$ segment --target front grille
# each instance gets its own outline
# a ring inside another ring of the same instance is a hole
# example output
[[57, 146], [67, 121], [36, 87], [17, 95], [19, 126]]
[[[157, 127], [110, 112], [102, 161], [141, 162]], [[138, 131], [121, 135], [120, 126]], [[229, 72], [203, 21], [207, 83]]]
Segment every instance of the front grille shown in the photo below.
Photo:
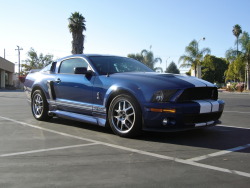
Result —
[[215, 113], [199, 114], [188, 114], [184, 115], [184, 123], [187, 124], [200, 123], [212, 121], [215, 121], [219, 119], [222, 113], [223, 112], [213, 112]]
[[209, 100], [207, 99], [217, 100], [218, 98], [218, 91], [216, 87], [196, 87], [194, 88], [189, 88], [184, 90], [182, 94], [181, 94], [177, 100], [177, 102], [185, 102], [195, 100]]

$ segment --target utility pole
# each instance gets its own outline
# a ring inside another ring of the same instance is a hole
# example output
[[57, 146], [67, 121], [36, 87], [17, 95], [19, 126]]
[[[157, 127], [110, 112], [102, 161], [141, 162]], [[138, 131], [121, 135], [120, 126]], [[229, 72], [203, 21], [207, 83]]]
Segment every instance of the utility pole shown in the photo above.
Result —
[[247, 85], [246, 90], [250, 90], [250, 66], [248, 62], [247, 61], [246, 70], [246, 83], [245, 84]]
[[[197, 65], [195, 65], [195, 77], [201, 78], [201, 67], [197, 62]], [[201, 40], [205, 41], [205, 37], [203, 37], [199, 40], [198, 40], [196, 48], [197, 52], [198, 54], [199, 52], [199, 46], [198, 48], [199, 43]], [[198, 72], [198, 76], [197, 74]], [[197, 60], [197, 57], [196, 58]]]
[[17, 49], [14, 49], [18, 51], [18, 77], [20, 77], [20, 50], [23, 50], [23, 48], [20, 48], [17, 44]]

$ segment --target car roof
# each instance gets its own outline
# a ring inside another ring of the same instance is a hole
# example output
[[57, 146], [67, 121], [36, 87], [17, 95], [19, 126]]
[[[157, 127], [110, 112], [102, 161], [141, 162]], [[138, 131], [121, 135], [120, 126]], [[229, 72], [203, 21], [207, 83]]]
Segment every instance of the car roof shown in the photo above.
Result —
[[112, 55], [98, 54], [76, 54], [72, 55], [64, 57], [58, 59], [57, 61], [61, 61], [68, 58], [77, 57], [88, 57], [86, 58], [91, 57], [99, 57], [97, 56], [102, 57], [102, 56], [105, 57], [124, 57], [122, 56]]

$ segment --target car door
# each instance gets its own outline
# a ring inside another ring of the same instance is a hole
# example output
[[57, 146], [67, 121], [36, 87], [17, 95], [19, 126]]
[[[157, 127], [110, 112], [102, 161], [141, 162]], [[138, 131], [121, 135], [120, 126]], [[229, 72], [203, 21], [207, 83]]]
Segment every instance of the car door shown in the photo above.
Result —
[[56, 98], [56, 103], [57, 109], [72, 112], [89, 115], [92, 114], [92, 104], [93, 100], [92, 96], [93, 88], [93, 82], [94, 76], [88, 77], [82, 74], [74, 74], [74, 67], [86, 67], [89, 71], [91, 68], [86, 60], [82, 58], [70, 58], [72, 59], [67, 59], [61, 62], [59, 69], [54, 82], [54, 87]]

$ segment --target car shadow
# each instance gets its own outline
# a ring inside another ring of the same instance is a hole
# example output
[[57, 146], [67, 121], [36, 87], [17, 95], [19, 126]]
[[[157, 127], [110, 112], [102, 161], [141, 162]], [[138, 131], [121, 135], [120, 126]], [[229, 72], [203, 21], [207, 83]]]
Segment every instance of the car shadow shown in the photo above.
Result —
[[[250, 129], [246, 129], [230, 127], [220, 126], [215, 126], [213, 127], [209, 127], [201, 129], [197, 129], [185, 131], [175, 132], [148, 132], [144, 131], [141, 135], [134, 138], [130, 138], [130, 140], [145, 141], [160, 143], [172, 144], [179, 145], [195, 147], [200, 148], [204, 148], [220, 150], [226, 150], [245, 145], [250, 143]], [[120, 143], [123, 139], [127, 139], [129, 138], [124, 138], [117, 136], [115, 136], [111, 129], [90, 124], [69, 120], [58, 118], [54, 118], [49, 122], [56, 124], [60, 124], [79, 128], [111, 135], [113, 135], [115, 140]], [[239, 150], [235, 152], [250, 153], [250, 148], [247, 149]]]
[[[201, 129], [197, 129], [179, 132], [158, 133], [148, 132], [142, 135], [140, 139], [147, 141], [165, 143], [180, 145], [212, 149], [222, 150], [226, 150], [250, 144], [250, 130], [248, 129], [235, 128], [229, 127], [215, 126]], [[250, 153], [250, 149], [245, 149], [237, 151], [239, 152]]]

